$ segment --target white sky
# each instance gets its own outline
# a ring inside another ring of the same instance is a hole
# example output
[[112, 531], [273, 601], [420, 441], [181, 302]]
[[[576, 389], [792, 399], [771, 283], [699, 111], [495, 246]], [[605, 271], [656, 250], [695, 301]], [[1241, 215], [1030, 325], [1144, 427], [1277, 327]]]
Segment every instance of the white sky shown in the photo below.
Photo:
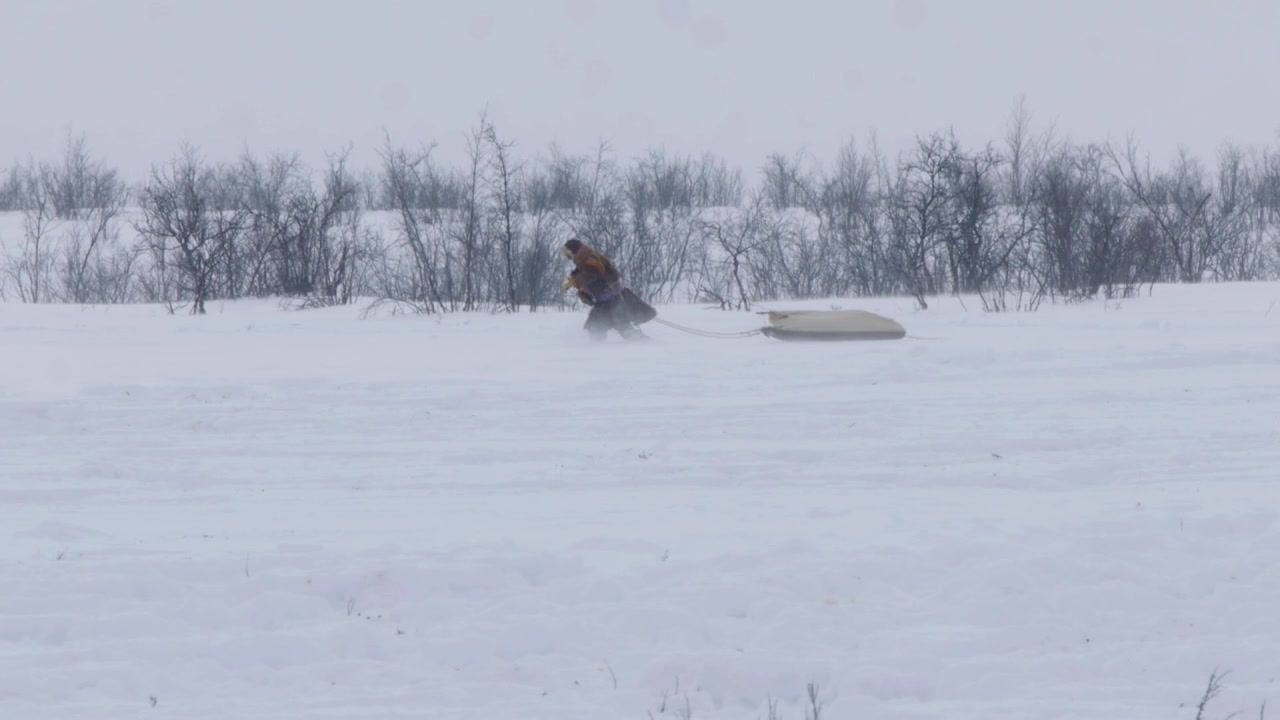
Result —
[[137, 181], [186, 139], [212, 159], [232, 159], [241, 151], [298, 151], [312, 163], [352, 142], [357, 165], [373, 166], [386, 130], [399, 145], [438, 141], [441, 160], [459, 160], [464, 136], [486, 104], [497, 129], [526, 155], [542, 152], [551, 140], [570, 150], [587, 150], [606, 137], [627, 157], [659, 144], [676, 153], [715, 152], [751, 174], [769, 153], [807, 151], [825, 161], [849, 138], [864, 143], [872, 130], [894, 151], [914, 135], [953, 126], [965, 142], [999, 140], [1015, 98], [1024, 93], [1035, 120], [1077, 140], [1103, 140], [1133, 131], [1155, 157], [1167, 157], [1180, 144], [1208, 158], [1224, 139], [1255, 145], [1280, 142], [1280, 0], [463, 0], [452, 2], [400, 0], [0, 0], [0, 167], [27, 157], [56, 160], [69, 130], [85, 135], [91, 150]]

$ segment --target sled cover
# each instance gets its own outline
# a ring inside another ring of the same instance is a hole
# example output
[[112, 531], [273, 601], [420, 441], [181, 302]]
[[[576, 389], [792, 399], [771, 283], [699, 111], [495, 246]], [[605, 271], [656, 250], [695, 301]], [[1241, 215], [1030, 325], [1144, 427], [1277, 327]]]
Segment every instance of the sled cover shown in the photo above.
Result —
[[857, 310], [823, 311], [819, 310], [804, 310], [800, 311], [771, 311], [767, 313], [770, 326], [761, 329], [766, 336], [784, 340], [877, 340], [900, 339], [906, 336], [906, 329], [894, 320], [867, 311]]

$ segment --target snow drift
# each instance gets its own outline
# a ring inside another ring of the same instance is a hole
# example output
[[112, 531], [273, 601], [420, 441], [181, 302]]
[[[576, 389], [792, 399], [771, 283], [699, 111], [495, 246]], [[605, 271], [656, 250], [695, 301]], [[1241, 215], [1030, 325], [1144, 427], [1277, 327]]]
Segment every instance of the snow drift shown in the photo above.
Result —
[[[920, 313], [909, 298], [857, 302], [938, 342], [840, 343], [723, 342], [653, 326], [651, 343], [590, 342], [577, 312], [363, 316], [364, 305], [282, 313], [276, 301], [210, 302], [207, 317], [171, 315], [161, 306], [0, 306], [0, 716], [48, 719], [308, 720], [689, 718], [719, 720], [804, 717], [811, 682], [825, 718], [988, 720], [995, 718], [1190, 720], [1214, 668], [1230, 671], [1205, 717], [1256, 716], [1262, 701], [1279, 697], [1280, 506], [1275, 485], [1280, 453], [1280, 284], [1156, 288], [1151, 298], [1042, 307], [1040, 313], [985, 315], [942, 297]], [[661, 307], [670, 320], [724, 332], [757, 328], [756, 314]]]

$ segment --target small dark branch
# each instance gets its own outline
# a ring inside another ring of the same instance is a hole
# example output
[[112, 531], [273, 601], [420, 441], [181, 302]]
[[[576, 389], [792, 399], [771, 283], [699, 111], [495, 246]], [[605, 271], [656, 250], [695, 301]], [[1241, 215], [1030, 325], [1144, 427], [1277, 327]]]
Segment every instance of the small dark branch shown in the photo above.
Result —
[[1229, 672], [1220, 674], [1216, 668], [1211, 673], [1204, 693], [1197, 706], [1196, 720], [1206, 720], [1205, 715], [1205, 711], [1209, 703], [1221, 693], [1221, 681]]
[[819, 690], [819, 686], [811, 681], [807, 686], [807, 694], [810, 705], [810, 709], [806, 711], [806, 717], [810, 720], [821, 720], [821, 712], [824, 704], [818, 700]]

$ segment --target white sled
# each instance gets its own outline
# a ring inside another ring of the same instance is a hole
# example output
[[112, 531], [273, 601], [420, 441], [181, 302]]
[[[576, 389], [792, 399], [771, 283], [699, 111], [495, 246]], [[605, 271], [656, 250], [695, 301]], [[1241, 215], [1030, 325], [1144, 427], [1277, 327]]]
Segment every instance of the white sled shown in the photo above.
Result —
[[769, 337], [786, 341], [853, 341], [901, 339], [906, 336], [906, 329], [894, 320], [867, 311], [857, 310], [825, 311], [817, 310], [801, 310], [797, 311], [770, 311], [762, 314], [767, 314], [770, 325], [761, 329], [761, 333]]

